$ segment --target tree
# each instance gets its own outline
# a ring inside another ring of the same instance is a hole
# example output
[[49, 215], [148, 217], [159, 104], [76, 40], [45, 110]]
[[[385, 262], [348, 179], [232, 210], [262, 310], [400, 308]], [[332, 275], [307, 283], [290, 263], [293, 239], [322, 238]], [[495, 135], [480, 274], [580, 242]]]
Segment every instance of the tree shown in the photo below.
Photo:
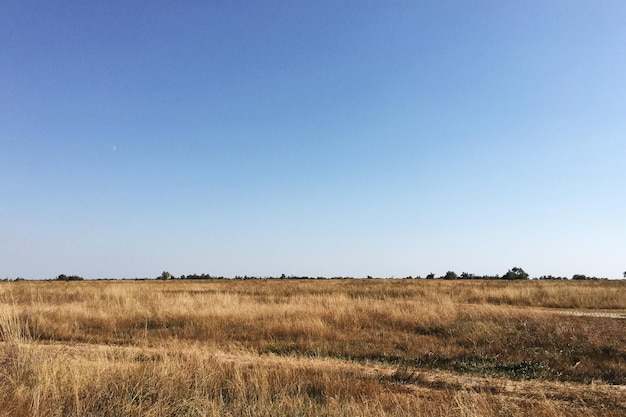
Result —
[[73, 275], [68, 276], [64, 274], [60, 274], [57, 278], [57, 280], [62, 281], [81, 281], [85, 279], [81, 276]]
[[442, 278], [446, 280], [454, 280], [458, 278], [457, 274], [453, 271], [448, 271]]
[[515, 267], [511, 269], [501, 278], [508, 280], [525, 280], [529, 278], [529, 275], [523, 269], [518, 267]]
[[170, 280], [172, 277], [171, 273], [167, 272], [168, 271], [163, 271], [162, 274], [156, 279], [165, 280]]

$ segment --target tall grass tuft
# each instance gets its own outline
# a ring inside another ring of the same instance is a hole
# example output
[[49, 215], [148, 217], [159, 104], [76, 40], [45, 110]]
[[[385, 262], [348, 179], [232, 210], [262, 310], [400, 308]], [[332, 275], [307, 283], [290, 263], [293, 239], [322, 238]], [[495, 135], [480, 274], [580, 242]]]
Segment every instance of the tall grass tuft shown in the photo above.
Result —
[[28, 324], [24, 323], [23, 319], [20, 315], [18, 307], [13, 302], [9, 303], [5, 301], [0, 303], [0, 341], [11, 344], [26, 343], [31, 339], [29, 331]]

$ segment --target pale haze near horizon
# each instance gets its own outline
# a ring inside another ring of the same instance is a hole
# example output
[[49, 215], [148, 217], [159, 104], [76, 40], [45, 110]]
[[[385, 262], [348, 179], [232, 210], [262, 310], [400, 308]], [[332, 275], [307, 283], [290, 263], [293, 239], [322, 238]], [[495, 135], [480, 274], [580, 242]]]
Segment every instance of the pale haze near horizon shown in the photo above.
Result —
[[398, 277], [446, 273], [502, 274], [518, 265], [532, 276], [581, 274], [619, 279], [626, 268], [626, 24], [626, 2], [608, 1], [524, 2], [390, 1], [150, 2], [3, 2], [0, 9], [0, 277], [53, 278], [62, 273], [92, 278], [155, 277], [165, 270], [174, 274], [352, 276]]

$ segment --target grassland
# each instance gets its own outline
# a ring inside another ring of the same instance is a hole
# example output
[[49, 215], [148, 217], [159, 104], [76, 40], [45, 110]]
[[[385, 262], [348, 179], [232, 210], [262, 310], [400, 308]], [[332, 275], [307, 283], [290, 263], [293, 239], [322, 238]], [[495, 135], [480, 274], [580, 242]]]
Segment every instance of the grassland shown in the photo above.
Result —
[[0, 416], [522, 416], [626, 416], [626, 319], [626, 281], [522, 281], [358, 280], [241, 280], [189, 281], [0, 282]]

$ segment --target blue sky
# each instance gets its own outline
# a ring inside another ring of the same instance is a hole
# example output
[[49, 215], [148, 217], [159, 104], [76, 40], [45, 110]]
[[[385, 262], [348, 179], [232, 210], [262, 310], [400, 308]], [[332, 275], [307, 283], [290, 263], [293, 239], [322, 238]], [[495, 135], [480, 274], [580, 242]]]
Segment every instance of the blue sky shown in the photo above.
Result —
[[626, 4], [622, 1], [292, 1], [243, 2], [233, 1], [98, 1], [26, 1], [0, 3], [0, 277], [51, 278], [63, 273], [93, 278], [152, 277], [166, 270], [175, 275], [197, 273], [217, 275], [404, 276], [446, 273], [502, 274], [517, 265], [534, 276], [583, 274], [618, 278], [626, 268]]

